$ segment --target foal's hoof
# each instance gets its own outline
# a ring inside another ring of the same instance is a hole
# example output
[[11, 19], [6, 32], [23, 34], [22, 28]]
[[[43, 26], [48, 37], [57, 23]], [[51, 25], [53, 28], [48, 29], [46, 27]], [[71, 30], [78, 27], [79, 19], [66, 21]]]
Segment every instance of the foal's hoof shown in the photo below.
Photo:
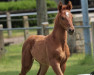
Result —
[[20, 73], [19, 75], [21, 75]]

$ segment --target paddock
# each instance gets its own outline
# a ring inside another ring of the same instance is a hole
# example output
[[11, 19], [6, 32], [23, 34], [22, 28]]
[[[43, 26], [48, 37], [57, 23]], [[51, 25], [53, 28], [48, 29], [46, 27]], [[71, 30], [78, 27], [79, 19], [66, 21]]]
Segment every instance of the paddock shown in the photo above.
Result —
[[[41, 35], [47, 35], [51, 33], [53, 28], [53, 23], [50, 24], [49, 22], [44, 23], [40, 24], [43, 26], [39, 27], [38, 26], [30, 27], [29, 28], [29, 24], [30, 20], [36, 20], [36, 18], [29, 18], [28, 15], [36, 15], [36, 13], [27, 14], [29, 13], [22, 15], [21, 13], [20, 16], [24, 17], [21, 19], [23, 22], [23, 28], [3, 28], [1, 23], [0, 25], [0, 48], [2, 48], [0, 52], [1, 52], [0, 59], [0, 66], [1, 64], [0, 71], [0, 75], [12, 75], [10, 74], [18, 75], [20, 71], [21, 67], [21, 53], [23, 44], [26, 39], [31, 35], [37, 35], [37, 30], [40, 30], [42, 32]], [[68, 35], [68, 42], [70, 49], [71, 55], [67, 62], [67, 67], [64, 75], [71, 75], [84, 74], [88, 74], [94, 71], [94, 61], [92, 60], [94, 56], [94, 39], [94, 12], [90, 13], [89, 14], [89, 25], [87, 26], [83, 26], [83, 18], [81, 13], [79, 14], [73, 14], [74, 18], [73, 21], [75, 28], [75, 32], [72, 36]], [[86, 44], [83, 42], [85, 42], [84, 29], [89, 29], [90, 33], [90, 38], [86, 38], [90, 40], [91, 46], [90, 44], [91, 49], [90, 52], [86, 51], [86, 47], [85, 49]], [[37, 75], [38, 69], [39, 69], [39, 65], [37, 61], [34, 61], [34, 63], [33, 67], [27, 75]], [[14, 20], [19, 22], [19, 20], [20, 19], [11, 19], [11, 17], [15, 16], [19, 16], [19, 13], [18, 15], [13, 14], [9, 14], [9, 16], [3, 15], [1, 16], [6, 17], [10, 17], [10, 19], [8, 19], [0, 20], [1, 21], [7, 21], [8, 24]], [[55, 75], [55, 74], [51, 67], [50, 67], [46, 75]], [[57, 13], [57, 11], [48, 11], [48, 15], [49, 14]], [[52, 18], [48, 18], [48, 20], [53, 19], [54, 21], [54, 17]], [[72, 10], [72, 12], [75, 12], [75, 10]], [[89, 53], [91, 55], [86, 55]], [[49, 30], [48, 31], [48, 32], [45, 31]]]

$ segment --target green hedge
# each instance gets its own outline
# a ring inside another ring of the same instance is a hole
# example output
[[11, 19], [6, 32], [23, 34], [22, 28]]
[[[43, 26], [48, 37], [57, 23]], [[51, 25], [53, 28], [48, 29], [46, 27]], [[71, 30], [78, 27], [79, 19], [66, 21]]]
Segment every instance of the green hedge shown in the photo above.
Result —
[[[21, 10], [31, 10], [36, 9], [36, 0], [22, 0], [24, 1], [11, 2], [0, 2], [0, 11], [8, 11]], [[57, 8], [57, 6], [55, 2], [50, 0], [47, 0], [47, 5], [48, 9], [51, 8]]]
[[[0, 11], [13, 11], [26, 10], [32, 10], [36, 9], [36, 0], [22, 0], [24, 1], [10, 2], [0, 2]], [[47, 8], [50, 9], [57, 8], [57, 4], [53, 1], [55, 0], [46, 0], [47, 2]], [[12, 27], [16, 28], [17, 27], [23, 27], [23, 21], [12, 21]], [[29, 22], [30, 26], [33, 26], [37, 25], [37, 21], [35, 20], [30, 20]], [[48, 17], [50, 18], [55, 17], [55, 14], [49, 14]], [[6, 29], [7, 26], [6, 25], [6, 22], [2, 22], [0, 21], [1, 25], [2, 23]], [[12, 19], [22, 19], [22, 17], [12, 17]], [[28, 17], [30, 18], [36, 18], [36, 15], [32, 15], [30, 16]], [[49, 20], [48, 19], [49, 23], [53, 23], [53, 20]], [[5, 19], [7, 18], [4, 18], [0, 19], [0, 20]]]
[[20, 1], [16, 2], [1, 2], [0, 5], [0, 11], [8, 11], [21, 10], [26, 10], [29, 9], [27, 10], [31, 9], [35, 9], [36, 7], [36, 2], [34, 1], [30, 2], [32, 1]]
[[[12, 20], [13, 20], [12, 23], [12, 27], [15, 28], [23, 27], [23, 21], [18, 20], [20, 21], [14, 21], [13, 19], [22, 19], [24, 17], [20, 16], [18, 17], [12, 17]], [[37, 24], [37, 20], [29, 20], [29, 23], [30, 27], [38, 25]], [[0, 21], [1, 24], [3, 24], [3, 27], [6, 28], [7, 28], [7, 22], [5, 21]], [[55, 14], [50, 14], [49, 13], [48, 18], [53, 18], [57, 15]], [[49, 24], [54, 23], [54, 19], [48, 19], [48, 22], [51, 23]], [[30, 18], [33, 19], [31, 18], [36, 18], [36, 15], [32, 15], [27, 17], [30, 19]], [[0, 20], [5, 20], [7, 18], [3, 18], [1, 19]]]

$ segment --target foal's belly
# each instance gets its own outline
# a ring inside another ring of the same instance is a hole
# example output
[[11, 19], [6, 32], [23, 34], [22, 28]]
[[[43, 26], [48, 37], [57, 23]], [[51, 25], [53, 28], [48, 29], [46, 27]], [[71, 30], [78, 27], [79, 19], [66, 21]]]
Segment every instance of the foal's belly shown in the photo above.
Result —
[[35, 42], [35, 43], [31, 51], [31, 53], [35, 60], [36, 60], [40, 63], [44, 64], [48, 64], [48, 60], [46, 51], [46, 47], [45, 40], [44, 39], [40, 40], [37, 39]]

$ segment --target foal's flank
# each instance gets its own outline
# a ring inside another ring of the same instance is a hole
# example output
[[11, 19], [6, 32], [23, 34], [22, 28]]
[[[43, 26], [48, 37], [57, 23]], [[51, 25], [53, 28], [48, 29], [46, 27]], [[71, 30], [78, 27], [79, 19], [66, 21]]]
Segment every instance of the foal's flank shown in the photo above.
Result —
[[57, 75], [64, 75], [64, 74], [66, 67], [66, 62], [68, 58], [70, 55], [69, 46], [68, 48], [67, 41], [67, 31], [71, 36], [74, 32], [74, 27], [72, 22], [72, 18], [73, 18], [70, 10], [72, 9], [72, 3], [69, 1], [67, 5], [63, 5], [62, 2], [59, 3], [58, 8], [58, 12], [54, 22], [54, 28], [51, 34], [47, 35], [48, 36], [38, 35], [33, 35], [28, 38], [23, 45], [22, 52], [22, 64], [21, 73], [18, 75], [26, 75], [26, 74], [30, 69], [32, 66], [34, 60], [38, 61], [40, 65], [39, 71], [38, 71], [37, 75], [45, 75], [50, 65], [56, 74]]

